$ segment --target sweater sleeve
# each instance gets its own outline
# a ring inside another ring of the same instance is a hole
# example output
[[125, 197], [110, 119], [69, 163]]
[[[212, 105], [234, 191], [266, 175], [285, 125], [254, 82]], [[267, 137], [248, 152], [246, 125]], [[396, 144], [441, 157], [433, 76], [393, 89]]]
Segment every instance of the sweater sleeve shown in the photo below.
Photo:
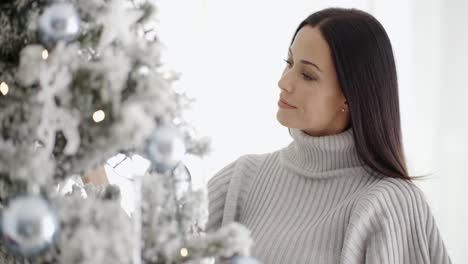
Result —
[[208, 220], [205, 227], [205, 231], [214, 231], [218, 229], [224, 224], [226, 224], [232, 221], [237, 221], [241, 212], [242, 208], [244, 204], [253, 179], [258, 170], [262, 155], [250, 154], [248, 155], [243, 155], [233, 162], [231, 162], [214, 175], [208, 182], [208, 209], [209, 213]]
[[224, 167], [219, 171], [209, 180], [207, 185], [208, 191], [208, 211], [209, 213], [208, 220], [205, 227], [206, 231], [215, 231], [221, 227], [222, 220], [224, 211], [224, 206], [226, 201], [226, 197], [230, 181], [236, 165], [237, 160], [230, 163]]
[[399, 179], [389, 178], [383, 180], [377, 184], [365, 195], [359, 201], [351, 214], [348, 228], [345, 235], [342, 254], [342, 263], [350, 264], [365, 263], [374, 263], [389, 264], [393, 263], [424, 264], [450, 264], [451, 262], [441, 236], [423, 192], [415, 184]]

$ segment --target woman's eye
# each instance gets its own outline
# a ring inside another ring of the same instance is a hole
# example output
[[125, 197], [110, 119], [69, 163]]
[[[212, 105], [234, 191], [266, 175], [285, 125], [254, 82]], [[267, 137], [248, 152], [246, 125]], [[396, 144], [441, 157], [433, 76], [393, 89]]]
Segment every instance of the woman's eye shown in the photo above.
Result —
[[315, 80], [316, 79], [304, 73], [302, 74], [304, 79], [304, 80], [311, 81], [311, 80]]
[[[315, 80], [315, 78], [310, 76], [311, 75], [309, 75], [305, 73], [300, 74], [302, 75], [304, 80], [309, 81]], [[286, 59], [283, 60], [286, 62], [286, 63], [288, 67], [291, 67], [292, 66], [292, 62]]]

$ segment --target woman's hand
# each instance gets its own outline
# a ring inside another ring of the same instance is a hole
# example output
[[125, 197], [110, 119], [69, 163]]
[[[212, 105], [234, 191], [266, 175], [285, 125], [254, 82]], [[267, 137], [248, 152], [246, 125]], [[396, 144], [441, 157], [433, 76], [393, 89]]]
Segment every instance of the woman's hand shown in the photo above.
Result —
[[84, 184], [91, 183], [97, 186], [104, 186], [109, 184], [109, 183], [106, 172], [104, 166], [103, 166], [98, 167], [98, 168], [82, 177], [83, 182]]

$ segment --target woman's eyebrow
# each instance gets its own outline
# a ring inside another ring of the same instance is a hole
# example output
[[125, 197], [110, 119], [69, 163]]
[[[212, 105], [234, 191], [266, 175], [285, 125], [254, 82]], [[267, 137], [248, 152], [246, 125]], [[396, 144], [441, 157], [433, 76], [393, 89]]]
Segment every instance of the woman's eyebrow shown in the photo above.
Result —
[[[320, 68], [314, 63], [306, 60], [300, 60], [300, 62], [306, 65], [310, 65], [315, 67], [316, 68], [321, 72], [322, 72]], [[291, 58], [292, 53], [291, 49], [290, 48], [288, 53]]]

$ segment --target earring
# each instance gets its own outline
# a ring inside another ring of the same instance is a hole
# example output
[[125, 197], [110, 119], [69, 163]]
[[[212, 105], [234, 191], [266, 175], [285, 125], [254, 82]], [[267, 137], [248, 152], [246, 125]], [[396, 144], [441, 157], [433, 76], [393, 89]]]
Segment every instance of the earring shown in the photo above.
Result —
[[345, 108], [343, 108], [342, 107], [341, 112], [345, 112]]

